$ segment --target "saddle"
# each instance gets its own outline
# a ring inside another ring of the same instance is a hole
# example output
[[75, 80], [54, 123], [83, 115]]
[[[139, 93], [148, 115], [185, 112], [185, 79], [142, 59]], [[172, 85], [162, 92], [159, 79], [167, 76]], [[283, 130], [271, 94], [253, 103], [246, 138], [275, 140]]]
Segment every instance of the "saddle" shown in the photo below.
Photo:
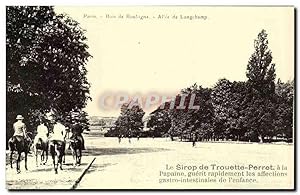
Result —
[[52, 140], [50, 141], [49, 142], [50, 153], [53, 149], [54, 151], [58, 151], [62, 152], [63, 155], [65, 151], [65, 142], [60, 140]]
[[40, 137], [36, 143], [36, 145], [37, 149], [41, 149], [45, 150], [47, 148], [48, 142], [49, 141], [44, 142]]
[[21, 147], [27, 148], [25, 147], [30, 147], [31, 141], [31, 139], [29, 138], [26, 139], [22, 136], [14, 135], [16, 136], [12, 136], [9, 141], [9, 142], [12, 146], [15, 150], [16, 149], [20, 147], [23, 148]]
[[50, 146], [59, 145], [59, 146], [63, 146], [65, 143], [63, 141], [57, 140], [51, 140], [49, 143]]
[[12, 138], [12, 142], [17, 142], [15, 141], [19, 142], [23, 142], [24, 144], [25, 140], [23, 136], [13, 136]]
[[26, 139], [22, 136], [14, 135], [16, 136], [12, 136], [9, 141], [13, 143], [19, 142], [20, 143], [28, 144], [29, 145], [30, 144], [32, 140], [28, 137]]

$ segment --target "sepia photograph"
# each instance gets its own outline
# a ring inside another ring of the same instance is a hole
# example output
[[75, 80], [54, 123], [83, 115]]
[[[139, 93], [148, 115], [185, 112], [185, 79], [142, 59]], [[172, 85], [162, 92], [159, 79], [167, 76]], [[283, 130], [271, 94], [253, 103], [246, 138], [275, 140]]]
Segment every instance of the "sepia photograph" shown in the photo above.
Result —
[[280, 190], [295, 191], [295, 147], [296, 143], [295, 132], [295, 8], [291, 6], [68, 6], [24, 6], [6, 6], [6, 105], [5, 184], [8, 190]]

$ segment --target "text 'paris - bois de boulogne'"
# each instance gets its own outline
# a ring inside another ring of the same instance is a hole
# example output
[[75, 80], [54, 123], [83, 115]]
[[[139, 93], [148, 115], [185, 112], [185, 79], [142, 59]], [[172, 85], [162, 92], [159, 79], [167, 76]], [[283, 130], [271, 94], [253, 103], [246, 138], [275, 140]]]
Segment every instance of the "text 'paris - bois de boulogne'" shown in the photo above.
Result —
[[102, 15], [90, 14], [85, 13], [83, 16], [83, 18], [90, 19], [129, 19], [148, 20], [154, 19], [161, 20], [185, 20], [206, 20], [209, 18], [205, 15], [195, 14], [186, 15], [182, 14], [170, 14], [172, 15], [166, 14], [160, 14], [151, 16], [147, 15], [133, 14], [109, 14], [107, 13]]

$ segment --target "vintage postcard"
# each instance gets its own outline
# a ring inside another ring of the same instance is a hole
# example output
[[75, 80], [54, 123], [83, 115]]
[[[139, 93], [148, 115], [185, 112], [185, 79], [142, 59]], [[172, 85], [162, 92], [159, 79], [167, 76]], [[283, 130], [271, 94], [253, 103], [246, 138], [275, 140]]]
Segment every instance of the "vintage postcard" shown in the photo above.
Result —
[[6, 6], [6, 188], [10, 190], [57, 189], [83, 190], [91, 189], [188, 190], [295, 190], [295, 141], [294, 132], [295, 52], [295, 8], [290, 6], [97, 6]]

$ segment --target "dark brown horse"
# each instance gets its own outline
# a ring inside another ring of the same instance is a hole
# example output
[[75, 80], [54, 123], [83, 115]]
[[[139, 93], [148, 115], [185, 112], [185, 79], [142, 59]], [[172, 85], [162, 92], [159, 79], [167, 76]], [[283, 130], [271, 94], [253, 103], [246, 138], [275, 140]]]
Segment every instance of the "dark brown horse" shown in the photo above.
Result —
[[81, 162], [82, 155], [83, 143], [84, 141], [82, 136], [78, 134], [73, 134], [70, 139], [70, 146], [72, 153], [74, 162], [73, 163], [74, 166], [80, 166]]
[[62, 168], [62, 161], [63, 157], [65, 154], [65, 142], [56, 140], [53, 140], [49, 142], [50, 148], [50, 153], [52, 157], [53, 161], [54, 169], [56, 175], [58, 172], [58, 165], [60, 166], [60, 170], [64, 170]]
[[45, 141], [43, 141], [40, 137], [37, 142], [34, 145], [34, 150], [36, 158], [36, 166], [38, 166], [38, 154], [40, 151], [41, 159], [41, 164], [45, 165], [47, 163], [48, 157], [49, 143], [48, 139], [45, 143]]
[[[24, 137], [20, 136], [13, 136], [13, 137], [9, 139], [8, 144], [10, 152], [10, 162], [11, 168], [13, 168], [12, 164], [12, 160], [14, 152], [16, 151], [18, 156], [16, 162], [16, 167], [17, 173], [19, 173], [21, 172], [20, 167], [21, 156], [24, 151], [25, 157], [24, 155], [25, 163], [25, 169], [28, 170], [27, 165], [27, 157], [30, 150], [31, 144], [31, 138], [24, 139]], [[28, 135], [30, 135], [29, 132]]]

